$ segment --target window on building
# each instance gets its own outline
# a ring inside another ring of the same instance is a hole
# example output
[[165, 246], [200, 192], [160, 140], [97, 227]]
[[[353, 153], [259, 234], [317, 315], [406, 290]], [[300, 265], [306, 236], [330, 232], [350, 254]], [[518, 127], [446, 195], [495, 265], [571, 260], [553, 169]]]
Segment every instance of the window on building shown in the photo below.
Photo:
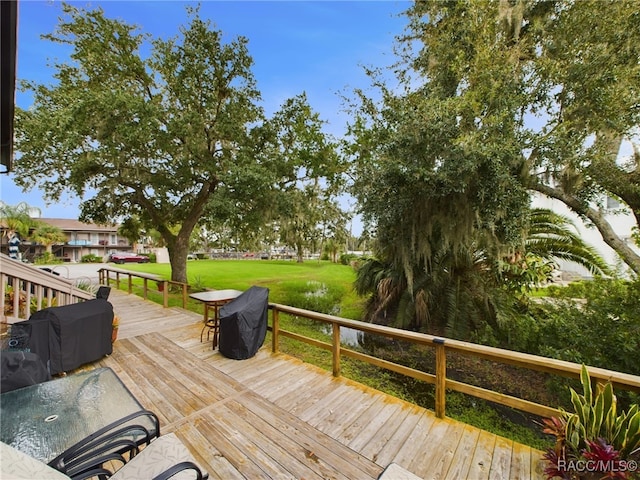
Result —
[[607, 209], [617, 209], [621, 207], [620, 202], [619, 202], [615, 199], [611, 197], [607, 197], [607, 201], [606, 206]]

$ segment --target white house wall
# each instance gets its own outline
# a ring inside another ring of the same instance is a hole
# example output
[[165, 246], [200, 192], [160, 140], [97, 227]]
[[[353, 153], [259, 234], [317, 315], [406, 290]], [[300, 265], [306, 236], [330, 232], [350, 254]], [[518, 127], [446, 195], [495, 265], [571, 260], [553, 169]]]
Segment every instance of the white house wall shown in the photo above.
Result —
[[[588, 226], [572, 211], [562, 202], [535, 192], [532, 196], [532, 207], [549, 209], [572, 220], [576, 227], [582, 239], [597, 250], [606, 261], [621, 274], [629, 271], [628, 267], [623, 263], [615, 251], [605, 243], [599, 231], [594, 226]], [[632, 238], [632, 229], [635, 225], [635, 220], [629, 208], [619, 208], [605, 211], [605, 217], [616, 234], [631, 247], [640, 254], [640, 249], [635, 244]], [[585, 268], [572, 262], [559, 261], [560, 271], [574, 273], [586, 277], [592, 276]]]

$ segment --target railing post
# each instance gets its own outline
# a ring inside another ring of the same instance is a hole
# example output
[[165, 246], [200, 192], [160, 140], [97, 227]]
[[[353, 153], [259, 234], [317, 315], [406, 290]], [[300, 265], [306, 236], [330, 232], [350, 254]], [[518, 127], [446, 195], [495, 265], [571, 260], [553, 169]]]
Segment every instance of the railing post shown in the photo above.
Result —
[[163, 283], [163, 308], [168, 308], [168, 297], [169, 291], [168, 293], [169, 287], [169, 282], [165, 280], [161, 283]]
[[332, 325], [332, 337], [333, 373], [333, 377], [339, 377], [341, 372], [340, 357], [340, 325], [334, 322]]
[[143, 277], [143, 299], [146, 300], [147, 300], [148, 296], [148, 279], [145, 277]]
[[445, 388], [446, 386], [446, 358], [445, 339], [435, 338], [433, 341], [435, 345], [436, 366], [435, 371], [436, 378], [435, 385], [435, 413], [438, 418], [445, 418], [446, 396]]
[[272, 353], [278, 353], [279, 349], [279, 312], [276, 308], [272, 308]]
[[183, 307], [182, 308], [186, 310], [187, 309], [188, 295], [188, 284], [184, 283], [183, 285], [182, 283], [183, 301], [182, 299], [183, 305]]
[[133, 291], [133, 284], [132, 280], [133, 276], [132, 274], [128, 274], [128, 292], [130, 295]]

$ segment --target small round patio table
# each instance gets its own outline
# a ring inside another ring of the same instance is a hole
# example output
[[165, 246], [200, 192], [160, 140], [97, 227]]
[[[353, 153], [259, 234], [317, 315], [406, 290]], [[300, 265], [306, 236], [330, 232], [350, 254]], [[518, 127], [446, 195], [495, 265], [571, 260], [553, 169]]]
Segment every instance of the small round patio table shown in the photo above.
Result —
[[[203, 337], [205, 330], [207, 333], [207, 342], [211, 334], [213, 334], [212, 350], [216, 348], [218, 343], [219, 327], [219, 311], [220, 307], [239, 296], [243, 291], [231, 289], [213, 290], [195, 293], [188, 295], [194, 299], [204, 303], [204, 310], [203, 327], [201, 331], [200, 341], [203, 342]], [[213, 317], [209, 317], [209, 311], [210, 307], [213, 311]]]

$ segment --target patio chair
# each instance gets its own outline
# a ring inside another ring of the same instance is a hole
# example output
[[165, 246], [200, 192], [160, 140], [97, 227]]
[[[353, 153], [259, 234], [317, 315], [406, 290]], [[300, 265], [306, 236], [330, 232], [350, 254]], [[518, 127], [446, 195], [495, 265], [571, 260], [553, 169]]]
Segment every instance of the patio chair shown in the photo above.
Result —
[[[125, 464], [128, 458], [133, 458], [140, 450], [140, 446], [151, 444], [152, 440], [160, 435], [160, 427], [159, 420], [156, 414], [148, 410], [142, 410], [126, 416], [95, 432], [69, 448], [49, 462], [50, 466], [72, 478], [88, 478], [97, 474], [86, 477], [85, 473], [91, 471], [105, 470], [103, 465], [108, 462], [116, 462], [116, 464]], [[149, 429], [143, 425], [143, 418], [147, 420], [151, 419], [153, 427]], [[113, 473], [106, 470], [109, 476]]]
[[[74, 445], [48, 464], [54, 468], [64, 473], [74, 480], [82, 480], [94, 477], [121, 480], [135, 480], [188, 479], [205, 480], [209, 475], [201, 469], [181, 441], [173, 434], [160, 436], [159, 418], [152, 411], [144, 410], [125, 417], [98, 431]], [[151, 430], [142, 426], [142, 422], [135, 421], [142, 417], [150, 417], [155, 425]]]
[[175, 434], [171, 433], [156, 439], [111, 476], [109, 480], [138, 480], [147, 479], [162, 480], [171, 478], [180, 479], [189, 479], [206, 480], [209, 475], [200, 468], [188, 450]]
[[207, 480], [208, 476], [195, 462], [185, 447], [174, 434], [168, 434], [155, 440], [114, 473], [104, 467], [99, 467], [71, 476], [61, 472], [44, 463], [34, 459], [1, 441], [0, 446], [0, 478], [31, 480], [35, 478], [44, 478], [52, 480], [83, 480], [93, 477], [104, 479], [123, 480], [158, 480], [181, 479]]

